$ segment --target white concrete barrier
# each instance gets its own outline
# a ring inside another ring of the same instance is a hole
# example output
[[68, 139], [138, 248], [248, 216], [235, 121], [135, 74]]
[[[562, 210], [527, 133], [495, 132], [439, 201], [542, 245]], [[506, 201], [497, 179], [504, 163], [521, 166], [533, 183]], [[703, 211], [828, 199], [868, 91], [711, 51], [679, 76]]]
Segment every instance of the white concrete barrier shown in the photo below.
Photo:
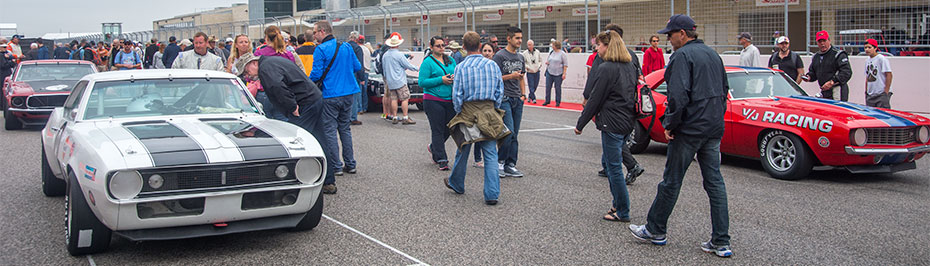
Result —
[[[930, 57], [889, 57], [894, 76], [891, 90], [894, 94], [890, 101], [893, 109], [925, 114], [930, 114]], [[583, 99], [582, 92], [587, 77], [586, 64], [589, 54], [581, 53], [569, 53], [567, 77], [563, 84], [563, 101], [580, 103]], [[868, 58], [867, 56], [849, 56], [853, 75], [848, 84], [850, 88], [849, 101], [854, 103], [865, 104], [865, 63]], [[814, 82], [805, 82], [800, 86], [810, 95], [814, 95], [819, 92], [819, 86]], [[545, 76], [541, 74], [539, 86], [536, 92], [537, 99], [545, 98]], [[739, 55], [720, 55], [725, 65], [736, 65], [739, 59]], [[412, 52], [413, 57], [412, 62], [418, 66], [424, 57], [423, 52]], [[811, 56], [801, 56], [807, 70], [811, 60]], [[770, 55], [762, 55], [762, 61], [767, 63]], [[668, 62], [668, 53], [665, 60]], [[639, 55], [640, 61], [643, 55]], [[542, 71], [546, 70], [544, 65]], [[548, 55], [544, 54], [544, 58]]]

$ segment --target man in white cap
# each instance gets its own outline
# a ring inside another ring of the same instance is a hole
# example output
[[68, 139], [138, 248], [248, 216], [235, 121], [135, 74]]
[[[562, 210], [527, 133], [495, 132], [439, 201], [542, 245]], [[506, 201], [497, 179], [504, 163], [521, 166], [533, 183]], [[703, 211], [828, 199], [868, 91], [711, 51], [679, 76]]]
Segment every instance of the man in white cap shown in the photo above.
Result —
[[[387, 89], [381, 102], [386, 109], [386, 115], [391, 118], [394, 124], [401, 122], [405, 125], [414, 124], [416, 123], [408, 117], [408, 107], [410, 95], [409, 89], [407, 85], [407, 76], [405, 70], [419, 71], [417, 67], [413, 66], [404, 55], [399, 52], [398, 48], [404, 41], [400, 33], [393, 32], [384, 44], [391, 48], [382, 56], [382, 63], [385, 85]], [[397, 117], [397, 100], [401, 101], [401, 106], [404, 117]]]
[[776, 39], [776, 43], [778, 50], [778, 52], [771, 55], [768, 64], [769, 68], [782, 70], [793, 80], [800, 84], [802, 80], [800, 73], [804, 73], [804, 64], [799, 55], [789, 49], [790, 47], [790, 41], [787, 36], [781, 36]]

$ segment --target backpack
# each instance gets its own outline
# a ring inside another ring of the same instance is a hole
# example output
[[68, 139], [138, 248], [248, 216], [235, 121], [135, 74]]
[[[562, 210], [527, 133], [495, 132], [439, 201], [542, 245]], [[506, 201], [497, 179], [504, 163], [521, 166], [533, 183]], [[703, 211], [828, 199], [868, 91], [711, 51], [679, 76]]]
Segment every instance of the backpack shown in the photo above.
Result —
[[640, 119], [652, 116], [654, 116], [656, 112], [655, 107], [656, 103], [652, 95], [652, 90], [644, 83], [640, 81], [640, 83], [637, 88], [635, 92], [635, 100], [634, 98], [635, 105], [634, 112], [635, 110], [636, 119]]
[[377, 60], [375, 60], [375, 70], [377, 74], [382, 74], [383, 76], [383, 72], [382, 59], [385, 52], [383, 51], [381, 52], [380, 52], [377, 58]]
[[[101, 61], [99, 57], [96, 52], [89, 48], [84, 48], [86, 49], [82, 49], [79, 53], [80, 60], [90, 61], [96, 65], [100, 65]], [[86, 59], [88, 58], [84, 58], [89, 51], [92, 55], [92, 58]]]

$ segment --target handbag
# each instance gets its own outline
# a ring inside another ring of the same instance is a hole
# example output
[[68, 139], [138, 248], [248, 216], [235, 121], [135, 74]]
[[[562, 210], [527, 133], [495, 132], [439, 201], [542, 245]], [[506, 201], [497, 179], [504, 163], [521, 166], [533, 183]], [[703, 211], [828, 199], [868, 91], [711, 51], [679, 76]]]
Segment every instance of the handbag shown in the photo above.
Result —
[[323, 80], [324, 81], [334, 62], [337, 58], [339, 51], [341, 47], [342, 43], [337, 41], [334, 54], [321, 76], [319, 80], [315, 82], [318, 88], [322, 91], [324, 86]]

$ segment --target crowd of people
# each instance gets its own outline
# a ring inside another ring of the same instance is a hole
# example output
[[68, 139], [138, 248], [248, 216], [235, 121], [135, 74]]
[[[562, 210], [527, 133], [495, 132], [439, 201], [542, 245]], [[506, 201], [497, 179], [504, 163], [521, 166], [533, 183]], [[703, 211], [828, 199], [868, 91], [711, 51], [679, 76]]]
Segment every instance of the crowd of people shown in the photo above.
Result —
[[[313, 28], [295, 37], [273, 25], [265, 28], [262, 43], [256, 47], [246, 34], [222, 41], [198, 31], [192, 38], [179, 40], [171, 35], [166, 45], [153, 38], [148, 44], [119, 39], [106, 43], [82, 40], [58, 45], [51, 51], [39, 41], [24, 55], [18, 44], [22, 36], [14, 35], [9, 43], [0, 39], [0, 82], [14, 65], [24, 60], [67, 59], [92, 61], [103, 71], [142, 69], [196, 69], [228, 72], [240, 77], [270, 118], [293, 123], [314, 135], [320, 142], [328, 163], [322, 193], [337, 194], [336, 176], [358, 173], [352, 140], [352, 125], [362, 125], [357, 116], [368, 109], [368, 71], [384, 75], [383, 118], [394, 124], [417, 124], [408, 114], [410, 92], [406, 71], [419, 71], [417, 85], [423, 89], [423, 104], [432, 136], [426, 147], [439, 171], [451, 171], [442, 183], [449, 189], [461, 195], [473, 145], [475, 166], [484, 170], [484, 200], [489, 206], [501, 203], [500, 178], [525, 176], [518, 168], [519, 136], [524, 104], [537, 102], [536, 92], [541, 76], [545, 76], [545, 105], [561, 106], [561, 86], [568, 72], [567, 41], [549, 41], [551, 53], [544, 57], [533, 40], [527, 40], [527, 50], [519, 51], [524, 39], [521, 28], [508, 27], [503, 48], [495, 35], [469, 31], [462, 36], [462, 44], [437, 36], [428, 40], [427, 55], [417, 68], [399, 48], [405, 39], [397, 32], [387, 35], [383, 44], [372, 47], [359, 32], [352, 32], [342, 41], [338, 40], [329, 21], [317, 21]], [[630, 223], [630, 196], [626, 187], [646, 170], [636, 161], [625, 144], [636, 124], [635, 93], [647, 74], [663, 69], [667, 87], [667, 109], [661, 122], [669, 141], [666, 165], [645, 225], [629, 225], [633, 237], [659, 245], [667, 244], [668, 219], [676, 203], [684, 175], [694, 158], [699, 163], [710, 205], [712, 228], [711, 240], [700, 245], [703, 250], [725, 258], [731, 256], [726, 189], [720, 170], [720, 142], [723, 135], [728, 85], [722, 58], [699, 38], [693, 18], [675, 14], [658, 34], [650, 37], [642, 62], [623, 40], [623, 28], [611, 23], [594, 37], [595, 51], [588, 59], [583, 108], [574, 131], [578, 135], [594, 119], [602, 139], [601, 176], [607, 177], [612, 199], [604, 220]], [[778, 48], [768, 61], [768, 67], [783, 71], [795, 82], [819, 82], [822, 97], [846, 101], [852, 72], [845, 52], [832, 46], [826, 30], [815, 34], [819, 49], [806, 72], [799, 55], [789, 49], [790, 41], [785, 35], [775, 39]], [[865, 46], [867, 55], [867, 105], [890, 108], [891, 67], [887, 59], [877, 53], [878, 43], [870, 39]], [[763, 67], [758, 49], [752, 43], [752, 34], [745, 32], [737, 36], [743, 48], [739, 61], [742, 66]], [[663, 48], [658, 47], [663, 33], [674, 50], [666, 65]], [[445, 149], [450, 137], [457, 147], [452, 165]]]

